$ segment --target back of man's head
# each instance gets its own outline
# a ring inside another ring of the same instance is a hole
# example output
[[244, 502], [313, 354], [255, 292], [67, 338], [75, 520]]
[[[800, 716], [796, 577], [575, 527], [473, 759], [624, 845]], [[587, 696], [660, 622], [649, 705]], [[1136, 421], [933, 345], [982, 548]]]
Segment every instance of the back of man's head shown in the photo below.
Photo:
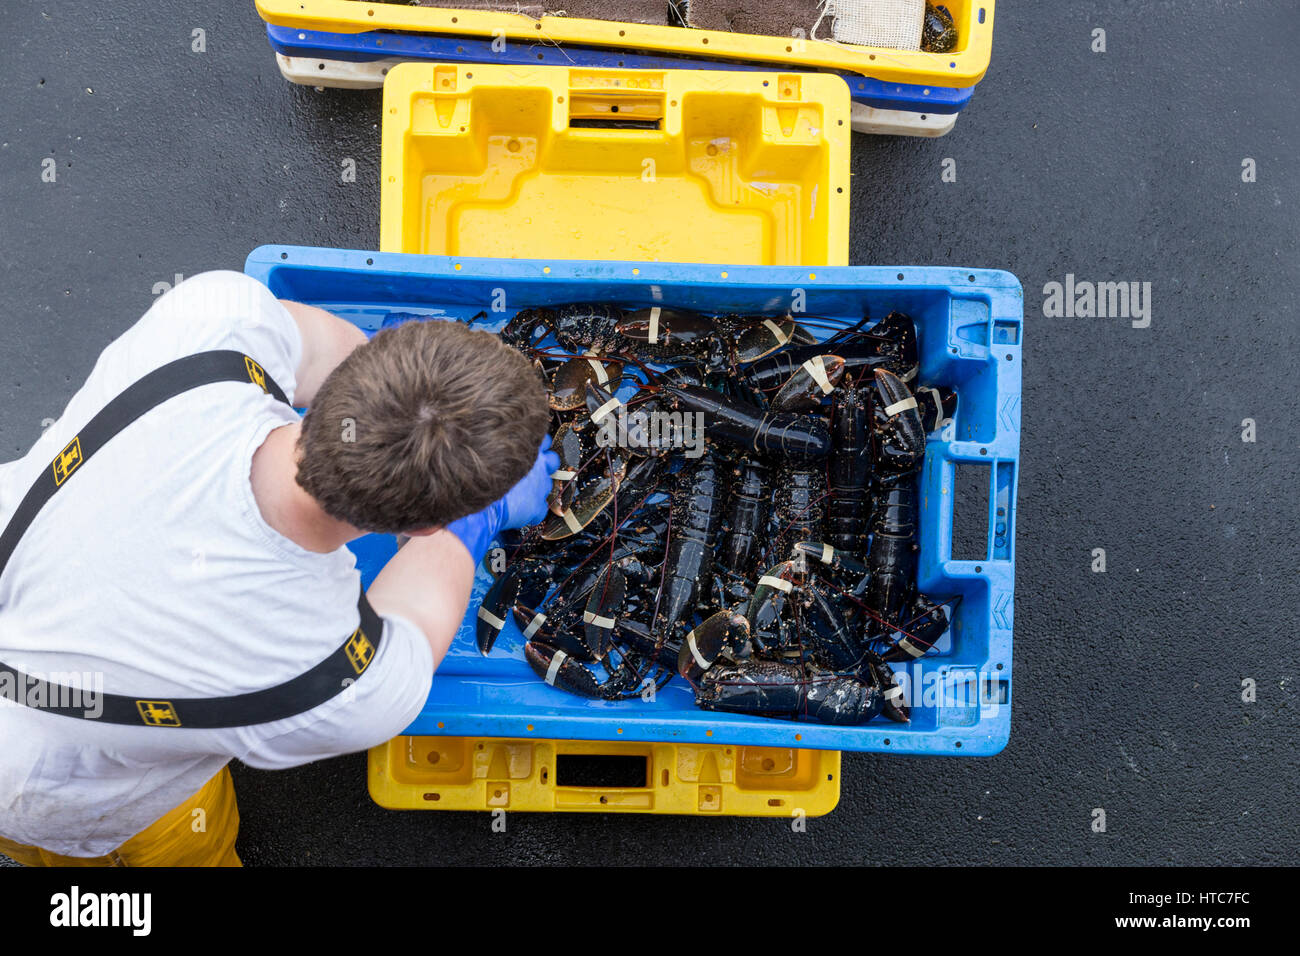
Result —
[[550, 417], [544, 386], [526, 358], [490, 333], [474, 330], [456, 321], [411, 321], [379, 333], [348, 356], [324, 381], [305, 417], [298, 445], [300, 457], [296, 481], [333, 517], [369, 532], [401, 533], [443, 525], [488, 506], [509, 491], [533, 466]]

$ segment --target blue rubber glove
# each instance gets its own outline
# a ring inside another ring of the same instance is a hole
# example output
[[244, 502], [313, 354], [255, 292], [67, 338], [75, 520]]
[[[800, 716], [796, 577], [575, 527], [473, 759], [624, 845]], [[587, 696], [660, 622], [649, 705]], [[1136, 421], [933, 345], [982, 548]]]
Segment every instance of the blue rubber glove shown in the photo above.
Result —
[[553, 486], [551, 475], [559, 466], [559, 455], [550, 450], [551, 439], [548, 434], [543, 440], [533, 467], [506, 495], [483, 510], [446, 525], [447, 530], [456, 535], [467, 548], [476, 565], [483, 560], [493, 539], [503, 530], [520, 528], [540, 522], [547, 514], [547, 499]]

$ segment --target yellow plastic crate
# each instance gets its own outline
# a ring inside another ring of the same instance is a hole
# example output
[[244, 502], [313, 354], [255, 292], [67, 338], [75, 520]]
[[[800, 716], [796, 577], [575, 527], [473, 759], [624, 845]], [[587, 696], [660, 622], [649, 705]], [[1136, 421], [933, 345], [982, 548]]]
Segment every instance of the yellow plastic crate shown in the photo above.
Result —
[[[391, 809], [502, 810], [509, 812], [604, 812], [791, 817], [824, 815], [838, 803], [841, 753], [780, 748], [707, 746], [655, 743], [631, 743], [415, 736], [398, 737], [369, 751], [368, 791], [377, 804]], [[644, 783], [639, 786], [574, 786], [563, 783], [564, 770], [556, 762], [568, 758], [616, 757], [630, 763], [639, 775], [644, 766]]]
[[569, 67], [406, 63], [393, 68], [385, 81], [381, 186], [381, 251], [472, 256], [811, 265], [847, 265], [850, 97], [845, 83], [831, 75], [705, 71], [610, 70]]
[[845, 70], [889, 82], [966, 88], [977, 84], [988, 69], [992, 46], [994, 0], [944, 0], [960, 36], [955, 50], [943, 54], [839, 44], [834, 42], [552, 16], [536, 19], [520, 14], [337, 0], [256, 0], [262, 19], [276, 25], [340, 33], [393, 30], [504, 38], [508, 42], [565, 43], [787, 65], [792, 68]]
[[[393, 68], [384, 85], [380, 251], [460, 255], [826, 265], [848, 264], [849, 96], [838, 77], [803, 74], [624, 70], [409, 63]], [[376, 803], [392, 809], [658, 813], [790, 817], [824, 815], [839, 803], [839, 751], [709, 745], [402, 735], [368, 752], [368, 788]], [[634, 763], [638, 786], [579, 786], [557, 781], [558, 761], [571, 757]], [[658, 129], [591, 128], [616, 116]]]

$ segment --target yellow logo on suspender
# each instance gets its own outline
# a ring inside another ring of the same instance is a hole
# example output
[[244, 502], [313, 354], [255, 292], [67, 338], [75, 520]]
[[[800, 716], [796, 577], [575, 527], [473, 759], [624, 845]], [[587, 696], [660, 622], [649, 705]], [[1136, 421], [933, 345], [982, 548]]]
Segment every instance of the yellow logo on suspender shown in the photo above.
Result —
[[145, 724], [152, 726], [182, 726], [180, 721], [171, 702], [165, 701], [137, 700], [137, 707]]
[[81, 465], [83, 459], [78, 436], [73, 439], [52, 462], [52, 467], [57, 488]]
[[251, 381], [258, 386], [265, 392], [269, 391], [266, 384], [264, 369], [259, 364], [249, 357], [245, 356], [245, 364]]
[[346, 644], [345, 649], [350, 662], [358, 675], [364, 671], [374, 656], [374, 647], [359, 627]]

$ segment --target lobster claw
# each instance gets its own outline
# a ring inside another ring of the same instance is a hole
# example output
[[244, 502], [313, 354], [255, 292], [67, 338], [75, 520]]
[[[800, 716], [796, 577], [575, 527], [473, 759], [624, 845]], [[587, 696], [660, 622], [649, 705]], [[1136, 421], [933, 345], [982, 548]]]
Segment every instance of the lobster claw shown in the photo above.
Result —
[[549, 685], [580, 696], [603, 699], [620, 699], [635, 691], [636, 673], [625, 666], [615, 669], [604, 682], [587, 666], [568, 652], [545, 641], [533, 640], [524, 645], [525, 658], [536, 674]]
[[855, 580], [859, 580], [868, 573], [867, 564], [842, 549], [837, 549], [826, 543], [818, 542], [801, 541], [794, 544], [794, 557], [796, 561], [802, 557], [806, 564], [818, 570], [828, 569], [834, 572], [841, 572], [850, 576]]
[[616, 332], [637, 344], [659, 347], [674, 345], [693, 345], [716, 335], [719, 329], [710, 318], [699, 313], [655, 306], [639, 309], [628, 314], [615, 324]]
[[562, 650], [540, 641], [529, 641], [524, 648], [526, 658], [531, 667], [547, 684], [578, 695], [589, 697], [601, 697], [600, 683], [591, 670]]
[[532, 560], [523, 560], [509, 565], [490, 587], [477, 613], [476, 626], [476, 644], [481, 654], [486, 656], [490, 653], [504, 626], [509, 609], [521, 601], [531, 604], [540, 603], [550, 585], [552, 570], [551, 566]]
[[888, 718], [899, 723], [910, 723], [910, 710], [904, 693], [893, 670], [888, 663], [873, 654], [868, 660], [868, 668], [874, 683], [878, 686], [882, 701], [882, 713]]
[[794, 561], [784, 561], [772, 568], [759, 578], [746, 612], [746, 616], [750, 631], [757, 646], [762, 650], [778, 648], [784, 644], [785, 624], [783, 610], [792, 590], [803, 582], [804, 576]]
[[771, 401], [770, 406], [773, 410], [791, 412], [809, 411], [819, 407], [826, 396], [830, 395], [843, 376], [846, 368], [845, 360], [837, 355], [827, 354], [812, 357], [804, 362], [778, 391]]
[[923, 386], [916, 389], [915, 393], [920, 409], [923, 429], [927, 434], [936, 431], [951, 422], [957, 407], [957, 394], [952, 388]]
[[751, 324], [740, 334], [736, 347], [736, 360], [742, 364], [756, 361], [774, 352], [795, 340], [802, 331], [793, 317], [788, 314], [781, 317], [769, 317], [755, 316], [750, 319]]
[[587, 417], [591, 424], [598, 426], [609, 416], [617, 413], [619, 408], [625, 403], [618, 399], [613, 391], [606, 389], [592, 381], [588, 381], [585, 386], [585, 406], [587, 410]]
[[872, 394], [873, 428], [876, 439], [874, 450], [875, 461], [878, 467], [897, 472], [909, 472], [918, 468], [924, 455], [926, 433], [923, 426], [918, 401], [901, 378], [887, 369], [877, 368], [873, 374], [874, 380]]
[[537, 344], [546, 334], [554, 329], [557, 319], [557, 311], [547, 308], [525, 308], [516, 313], [499, 332], [499, 336], [504, 342], [517, 348], [529, 348]]
[[573, 483], [587, 451], [582, 439], [582, 433], [574, 428], [570, 422], [564, 422], [555, 432], [552, 437], [552, 448], [560, 457], [560, 468], [552, 473], [553, 488], [548, 500], [548, 508], [551, 513], [562, 518], [565, 511], [571, 507], [574, 487]]
[[504, 615], [506, 608], [513, 604], [518, 594], [519, 584], [518, 572], [514, 568], [510, 568], [493, 583], [477, 613], [476, 626], [476, 645], [481, 655], [488, 657], [505, 624]]
[[685, 636], [678, 657], [677, 672], [693, 684], [707, 671], [725, 650], [733, 652], [733, 656], [745, 657], [748, 650], [750, 629], [748, 621], [744, 615], [734, 611], [723, 610], [715, 613]]
[[882, 659], [888, 663], [907, 661], [922, 656], [932, 649], [947, 629], [949, 621], [943, 605], [936, 604], [921, 594], [917, 594], [909, 607], [910, 618], [902, 629], [905, 633], [882, 655]]
[[627, 591], [626, 574], [617, 563], [606, 568], [597, 579], [583, 615], [584, 634], [587, 645], [597, 659], [604, 659], [612, 643], [618, 610], [622, 607]]
[[556, 370], [549, 396], [549, 405], [555, 411], [571, 411], [581, 408], [586, 398], [586, 385], [590, 383], [603, 387], [619, 381], [623, 368], [622, 362], [589, 353], [582, 356], [569, 359]]
[[613, 457], [611, 461], [602, 456], [592, 460], [571, 479], [557, 501], [563, 508], [558, 514], [551, 510], [541, 524], [541, 537], [548, 542], [573, 537], [587, 528], [613, 500], [626, 473], [627, 461], [621, 457]]
[[870, 329], [870, 336], [881, 343], [879, 350], [882, 355], [888, 356], [899, 370], [898, 375], [906, 382], [911, 381], [916, 375], [919, 363], [919, 352], [914, 321], [907, 315], [896, 311], [890, 313]]

